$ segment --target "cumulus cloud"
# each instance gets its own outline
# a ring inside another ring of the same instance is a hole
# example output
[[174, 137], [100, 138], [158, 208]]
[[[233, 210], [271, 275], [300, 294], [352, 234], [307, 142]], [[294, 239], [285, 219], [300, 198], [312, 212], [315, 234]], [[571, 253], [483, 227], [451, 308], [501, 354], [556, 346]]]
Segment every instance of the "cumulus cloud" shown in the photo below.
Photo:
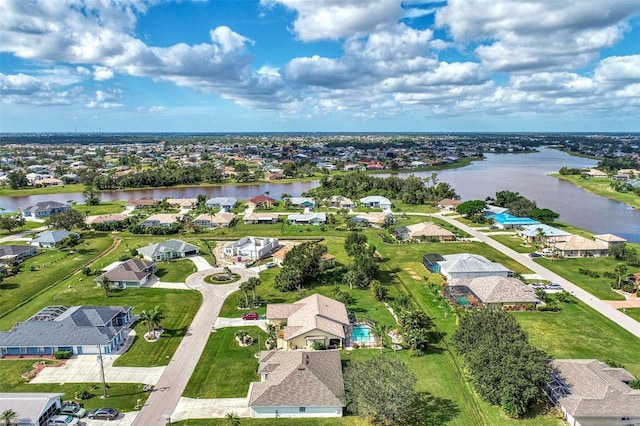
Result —
[[56, 105], [69, 105], [76, 101], [83, 91], [81, 87], [73, 87], [69, 89], [65, 89], [36, 77], [27, 75], [21, 73], [12, 75], [8, 75], [0, 73], [0, 92], [3, 104], [20, 104], [37, 106]]
[[87, 108], [91, 108], [110, 109], [119, 108], [123, 106], [123, 104], [119, 102], [122, 97], [122, 91], [118, 89], [111, 89], [107, 90], [98, 90], [93, 94], [93, 98], [87, 102], [83, 105]]
[[105, 81], [114, 78], [114, 74], [112, 70], [110, 68], [102, 66], [93, 66], [94, 69], [93, 73], [93, 77], [95, 81]]

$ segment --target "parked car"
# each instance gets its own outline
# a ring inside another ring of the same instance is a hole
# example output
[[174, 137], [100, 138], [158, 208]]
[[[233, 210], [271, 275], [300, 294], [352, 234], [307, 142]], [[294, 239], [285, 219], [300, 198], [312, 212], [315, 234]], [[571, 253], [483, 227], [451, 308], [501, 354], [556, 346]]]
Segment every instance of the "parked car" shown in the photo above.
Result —
[[544, 287], [548, 290], [563, 290], [562, 286], [560, 284], [556, 283], [552, 283]]
[[258, 320], [259, 318], [259, 314], [256, 312], [250, 312], [242, 315], [242, 319], [245, 320]]
[[102, 407], [91, 411], [88, 415], [89, 419], [101, 419], [112, 420], [116, 419], [119, 413], [115, 408], [106, 407]]
[[494, 230], [496, 229], [499, 229], [499, 227], [495, 225], [492, 225], [488, 228]]
[[49, 420], [48, 425], [51, 426], [71, 426], [78, 425], [79, 421], [78, 417], [74, 417], [69, 415], [57, 415]]
[[531, 283], [530, 286], [535, 289], [544, 289], [545, 287], [546, 286], [542, 283], [538, 282], [533, 282], [535, 283]]
[[66, 402], [61, 406], [60, 414], [71, 416], [79, 418], [86, 416], [87, 410], [83, 408], [78, 404], [73, 402]]
[[255, 266], [258, 262], [257, 260], [252, 260], [254, 261], [249, 261], [245, 263], [245, 267], [247, 268]]
[[278, 265], [274, 262], [269, 262], [264, 265], [267, 268], [272, 268]]
[[533, 258], [542, 257], [542, 254], [535, 252], [533, 252], [529, 254], [529, 257]]

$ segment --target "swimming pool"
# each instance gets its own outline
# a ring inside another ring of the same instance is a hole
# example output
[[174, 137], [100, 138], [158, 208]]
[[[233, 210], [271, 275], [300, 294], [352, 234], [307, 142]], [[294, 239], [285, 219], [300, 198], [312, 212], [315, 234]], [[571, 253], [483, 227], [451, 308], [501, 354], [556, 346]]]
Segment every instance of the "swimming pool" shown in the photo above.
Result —
[[468, 307], [466, 306], [471, 306], [471, 304], [466, 295], [461, 295], [463, 296], [454, 296], [455, 299], [459, 306]]
[[370, 341], [370, 327], [367, 325], [354, 325], [352, 329], [352, 340], [357, 343], [366, 343]]

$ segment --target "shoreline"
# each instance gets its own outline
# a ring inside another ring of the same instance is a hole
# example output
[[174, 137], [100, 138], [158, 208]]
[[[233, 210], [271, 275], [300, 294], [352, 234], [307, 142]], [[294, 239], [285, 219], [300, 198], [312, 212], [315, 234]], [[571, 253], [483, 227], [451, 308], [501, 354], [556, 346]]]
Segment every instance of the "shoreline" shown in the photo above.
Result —
[[[561, 175], [558, 173], [552, 173], [548, 175], [572, 184], [586, 191], [596, 195], [601, 196], [614, 201], [622, 203], [630, 207], [635, 211], [640, 211], [640, 197], [632, 193], [619, 193], [609, 189], [608, 184], [606, 186], [602, 183], [608, 183], [608, 179], [605, 180], [595, 181], [595, 179], [606, 179], [604, 178], [591, 178], [583, 180], [575, 175]], [[595, 185], [581, 184], [579, 183], [587, 183], [591, 181]]]

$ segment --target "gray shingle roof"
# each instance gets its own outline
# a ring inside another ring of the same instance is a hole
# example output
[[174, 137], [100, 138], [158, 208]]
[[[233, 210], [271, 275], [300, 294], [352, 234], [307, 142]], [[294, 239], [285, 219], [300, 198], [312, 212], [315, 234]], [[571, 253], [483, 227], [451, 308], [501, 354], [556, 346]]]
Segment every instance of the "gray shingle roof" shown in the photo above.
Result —
[[152, 273], [145, 271], [154, 266], [155, 262], [138, 259], [129, 259], [99, 277], [98, 282], [102, 276], [106, 276], [111, 281], [129, 281], [131, 282], [136, 281], [138, 282]]
[[477, 272], [504, 272], [509, 270], [500, 264], [492, 262], [480, 255], [464, 253], [464, 254], [443, 255], [444, 261], [439, 263], [442, 271], [453, 272], [458, 272], [462, 273], [466, 272], [470, 273]]
[[488, 276], [490, 277], [469, 278], [452, 280], [451, 284], [457, 286], [466, 286], [484, 303], [535, 303], [540, 302], [536, 296], [534, 289], [515, 278], [508, 278], [496, 276]]
[[262, 374], [268, 374], [265, 381], [253, 384], [249, 398], [249, 407], [305, 407], [344, 406], [344, 385], [339, 351], [293, 351], [261, 352], [258, 372]]
[[148, 257], [153, 258], [159, 254], [170, 252], [176, 252], [183, 253], [196, 250], [199, 250], [197, 246], [177, 239], [173, 239], [162, 242], [149, 245], [138, 249], [138, 252]]
[[30, 246], [18, 245], [9, 245], [5, 246], [0, 246], [0, 257], [7, 256], [15, 256], [28, 251], [33, 251], [34, 247]]
[[23, 209], [23, 212], [30, 212], [34, 213], [37, 212], [48, 211], [54, 208], [58, 208], [69, 207], [70, 209], [70, 205], [54, 201], [42, 201], [44, 202], [39, 202], [32, 205], [28, 206]]
[[345, 337], [344, 326], [349, 324], [347, 312], [344, 304], [333, 299], [318, 294], [314, 294], [293, 304], [268, 304], [266, 315], [268, 319], [280, 319], [287, 318], [287, 324], [284, 329], [284, 339], [289, 340], [297, 336], [312, 330], [317, 329], [343, 338]]

